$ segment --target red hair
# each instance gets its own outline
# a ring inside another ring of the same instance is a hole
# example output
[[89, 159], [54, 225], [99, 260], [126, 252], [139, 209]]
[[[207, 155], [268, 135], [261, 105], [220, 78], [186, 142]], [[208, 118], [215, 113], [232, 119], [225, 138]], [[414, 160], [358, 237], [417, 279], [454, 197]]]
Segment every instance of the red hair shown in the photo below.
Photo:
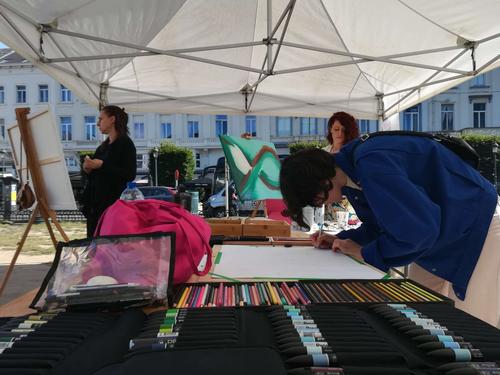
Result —
[[344, 143], [345, 144], [359, 137], [359, 130], [355, 118], [351, 115], [345, 112], [335, 112], [328, 121], [328, 128], [327, 139], [330, 145], [333, 144], [333, 138], [331, 132], [331, 128], [336, 120], [343, 126], [345, 138]]

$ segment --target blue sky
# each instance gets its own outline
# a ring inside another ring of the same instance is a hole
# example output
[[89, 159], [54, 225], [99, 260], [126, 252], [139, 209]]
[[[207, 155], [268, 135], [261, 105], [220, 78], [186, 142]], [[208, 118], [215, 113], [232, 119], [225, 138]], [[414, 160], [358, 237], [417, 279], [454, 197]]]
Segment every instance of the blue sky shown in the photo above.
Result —
[[8, 47], [4, 44], [0, 42], [0, 48], [6, 48]]

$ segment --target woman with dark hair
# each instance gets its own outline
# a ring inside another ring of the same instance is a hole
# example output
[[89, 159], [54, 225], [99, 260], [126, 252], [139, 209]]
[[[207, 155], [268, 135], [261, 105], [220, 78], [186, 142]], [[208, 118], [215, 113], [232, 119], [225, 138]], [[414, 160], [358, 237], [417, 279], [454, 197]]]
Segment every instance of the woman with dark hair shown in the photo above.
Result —
[[87, 180], [83, 195], [83, 212], [87, 219], [87, 237], [93, 236], [99, 219], [103, 212], [119, 198], [127, 183], [134, 180], [136, 175], [136, 149], [128, 134], [128, 116], [123, 108], [109, 105], [102, 108], [97, 125], [101, 133], [107, 135], [106, 139], [96, 150], [93, 157], [86, 156], [83, 163], [83, 170], [87, 175]]
[[346, 112], [335, 112], [328, 121], [328, 132], [326, 137], [328, 141], [329, 145], [328, 145], [322, 149], [330, 153], [335, 153], [339, 151], [342, 146], [359, 137], [359, 130], [354, 117]]
[[495, 188], [472, 167], [443, 145], [429, 138], [391, 135], [352, 141], [334, 155], [318, 149], [307, 149], [291, 155], [283, 162], [280, 174], [280, 186], [287, 209], [286, 213], [301, 226], [305, 225], [301, 208], [307, 205], [318, 206], [338, 201], [345, 195], [363, 223], [360, 227], [340, 232], [336, 236], [313, 234], [312, 239], [315, 246], [345, 253], [385, 271], [392, 267], [410, 265], [410, 277], [456, 300], [456, 306], [496, 326], [500, 324], [500, 248], [500, 209]]

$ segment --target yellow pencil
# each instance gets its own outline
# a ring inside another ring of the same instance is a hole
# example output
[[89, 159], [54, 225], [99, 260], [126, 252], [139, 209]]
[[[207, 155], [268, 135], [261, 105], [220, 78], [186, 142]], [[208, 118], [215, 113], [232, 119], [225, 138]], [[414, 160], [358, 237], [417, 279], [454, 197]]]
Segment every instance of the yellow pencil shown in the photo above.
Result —
[[187, 287], [186, 287], [177, 305], [180, 308], [184, 307], [185, 300], [187, 299], [187, 295], [189, 294], [191, 287], [191, 286]]
[[403, 283], [412, 289], [431, 298], [431, 300], [438, 301], [442, 301], [442, 299], [437, 296], [422, 289], [416, 285], [412, 283], [408, 282], [405, 282]]
[[279, 304], [277, 296], [276, 296], [272, 286], [270, 283], [271, 282], [266, 282], [266, 284], [270, 293], [270, 294], [273, 304], [275, 304], [279, 305]]
[[345, 284], [340, 284], [346, 289], [361, 302], [365, 302], [365, 300], [361, 297], [353, 290], [349, 286]]

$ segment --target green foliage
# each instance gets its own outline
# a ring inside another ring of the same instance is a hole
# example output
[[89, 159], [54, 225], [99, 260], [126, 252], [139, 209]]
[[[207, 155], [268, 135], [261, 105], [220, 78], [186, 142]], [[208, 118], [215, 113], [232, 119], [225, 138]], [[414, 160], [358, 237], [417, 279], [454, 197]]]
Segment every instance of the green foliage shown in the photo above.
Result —
[[[164, 142], [160, 144], [157, 164], [158, 176], [158, 184], [161, 186], [175, 186], [175, 170], [179, 170], [180, 175], [179, 179], [179, 183], [192, 179], [194, 174], [195, 166], [195, 161], [193, 151], [188, 148], [178, 146], [170, 142]], [[156, 171], [155, 166], [155, 160], [153, 156], [153, 150], [150, 150], [149, 155], [149, 170], [152, 177], [152, 181], [156, 181], [155, 176]]]
[[297, 151], [308, 148], [322, 148], [328, 145], [328, 142], [325, 140], [321, 141], [300, 141], [293, 143], [289, 144], [290, 154], [296, 153]]
[[[462, 139], [469, 143], [476, 151], [479, 154], [480, 158], [479, 172], [487, 179], [494, 184], [494, 158], [492, 150], [495, 142], [500, 145], [500, 137], [492, 135], [472, 134], [465, 134], [467, 135], [462, 135]], [[496, 155], [497, 169], [497, 174], [500, 173], [498, 167], [500, 160], [500, 155]]]

